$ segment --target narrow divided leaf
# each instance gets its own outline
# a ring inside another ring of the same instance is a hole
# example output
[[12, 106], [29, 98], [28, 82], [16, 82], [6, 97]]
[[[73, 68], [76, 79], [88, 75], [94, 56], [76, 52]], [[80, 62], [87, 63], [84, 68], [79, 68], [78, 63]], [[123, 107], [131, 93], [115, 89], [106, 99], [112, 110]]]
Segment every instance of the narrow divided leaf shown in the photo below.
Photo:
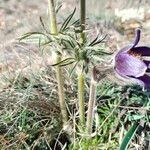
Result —
[[[100, 49], [99, 51], [94, 50], [90, 51], [91, 52], [87, 54], [90, 55], [94, 56], [92, 55], [98, 55], [96, 56], [101, 55], [112, 55], [114, 53], [111, 53], [105, 52]], [[101, 51], [100, 52], [100, 50], [101, 50]]]
[[103, 40], [108, 36], [106, 35], [100, 39], [98, 39], [99, 35], [89, 44], [89, 46], [93, 46], [98, 44], [102, 42], [103, 42]]
[[49, 40], [45, 34], [40, 32], [30, 32], [25, 34], [17, 40], [19, 40], [19, 41], [27, 43], [32, 43], [39, 44], [39, 40], [41, 44], [43, 44], [49, 41]]
[[88, 45], [91, 46], [98, 40], [99, 36], [99, 33], [94, 40]]
[[73, 73], [73, 72], [78, 64], [80, 62], [76, 62], [72, 68], [70, 72], [69, 78], [70, 77], [71, 77]]
[[73, 58], [67, 58], [55, 64], [51, 65], [52, 66], [57, 66], [57, 65], [61, 66], [65, 66], [75, 62], [75, 59]]
[[40, 22], [44, 31], [46, 31], [46, 33], [50, 33], [49, 32], [46, 28], [44, 23], [42, 17], [40, 17]]
[[75, 13], [76, 9], [76, 7], [73, 12], [69, 15], [62, 25], [60, 29], [60, 32], [64, 32], [62, 31], [66, 30], [67, 27]]
[[56, 9], [56, 13], [58, 13], [62, 7], [62, 5], [59, 5]]
[[70, 25], [78, 26], [79, 28], [80, 24], [80, 19], [78, 19], [75, 21]]

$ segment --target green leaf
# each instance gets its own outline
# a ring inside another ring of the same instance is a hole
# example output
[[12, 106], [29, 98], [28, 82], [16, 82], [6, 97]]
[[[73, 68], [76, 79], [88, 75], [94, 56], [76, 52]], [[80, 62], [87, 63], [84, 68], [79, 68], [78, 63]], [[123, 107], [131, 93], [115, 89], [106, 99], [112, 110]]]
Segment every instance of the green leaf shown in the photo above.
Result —
[[96, 51], [91, 54], [96, 55], [112, 55], [114, 53], [110, 53], [102, 51]]
[[46, 33], [50, 34], [48, 30], [47, 30], [43, 21], [42, 17], [40, 17], [40, 22], [44, 31], [46, 31]]
[[73, 73], [73, 72], [78, 64], [80, 62], [76, 62], [70, 72], [70, 73], [69, 77], [71, 77]]
[[74, 63], [76, 61], [69, 61], [71, 62], [67, 62], [65, 63], [60, 65], [62, 68], [62, 66], [66, 66]]
[[75, 13], [76, 9], [76, 7], [73, 12], [69, 15], [62, 25], [60, 29], [60, 32], [63, 32], [67, 27]]
[[120, 150], [127, 150], [128, 146], [136, 131], [139, 125], [138, 121], [137, 123], [136, 121], [131, 127], [125, 136], [123, 140], [119, 149]]
[[139, 120], [145, 117], [145, 115], [131, 115], [133, 116], [129, 116], [129, 121], [138, 120]]
[[103, 55], [103, 56], [107, 55], [111, 55], [114, 53], [105, 52], [104, 49], [100, 49], [99, 47], [95, 48], [97, 47], [93, 48], [95, 47], [85, 47], [85, 48], [88, 52], [88, 54], [86, 55], [90, 56], [97, 55], [95, 56]]
[[106, 34], [103, 38], [99, 39], [98, 38], [99, 34], [89, 45], [90, 46], [94, 46], [102, 42], [103, 42], [103, 41], [107, 36]]
[[74, 49], [76, 45], [74, 44], [72, 40], [70, 40], [62, 39], [62, 42], [61, 42], [65, 48], [66, 49], [72, 49], [73, 50]]
[[80, 25], [80, 19], [78, 19], [71, 24], [72, 25], [73, 25], [77, 27], [81, 26]]
[[56, 9], [56, 13], [58, 13], [62, 7], [62, 5], [59, 5]]
[[73, 58], [67, 58], [55, 64], [51, 65], [52, 66], [57, 66], [57, 65], [61, 66], [65, 66], [75, 62], [75, 59]]
[[88, 45], [91, 46], [98, 40], [99, 36], [99, 33], [94, 40]]
[[42, 44], [46, 43], [51, 40], [43, 33], [39, 32], [30, 32], [28, 33], [27, 33], [20, 37], [18, 40], [22, 42], [28, 43], [32, 43], [39, 44], [39, 42]]

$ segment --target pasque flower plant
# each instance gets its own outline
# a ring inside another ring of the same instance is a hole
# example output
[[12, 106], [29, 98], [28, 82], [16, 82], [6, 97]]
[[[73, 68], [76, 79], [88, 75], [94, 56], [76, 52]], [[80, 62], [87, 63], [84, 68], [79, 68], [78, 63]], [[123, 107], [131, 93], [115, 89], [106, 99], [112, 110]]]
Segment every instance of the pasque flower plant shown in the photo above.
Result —
[[[91, 138], [93, 121], [94, 120], [93, 111], [95, 106], [96, 96], [96, 90], [98, 79], [93, 76], [97, 76], [101, 78], [101, 73], [97, 72], [97, 67], [93, 67], [93, 74], [91, 79], [90, 88], [89, 101], [87, 117], [86, 119], [85, 98], [86, 87], [86, 83], [88, 83], [87, 76], [90, 70], [91, 66], [95, 65], [96, 62], [99, 61], [100, 56], [110, 55], [110, 53], [105, 52], [103, 48], [99, 45], [105, 39], [106, 35], [102, 38], [98, 35], [94, 39], [88, 38], [88, 34], [86, 30], [86, 0], [79, 0], [80, 10], [80, 19], [73, 21], [72, 19], [76, 11], [76, 9], [69, 15], [61, 25], [58, 25], [57, 20], [57, 10], [55, 9], [56, 5], [55, 0], [48, 0], [49, 12], [49, 24], [48, 28], [44, 23], [42, 18], [40, 18], [41, 25], [43, 30], [39, 32], [30, 32], [23, 35], [19, 40], [26, 43], [34, 43], [40, 45], [38, 46], [44, 50], [47, 46], [51, 52], [56, 54], [56, 58], [55, 63], [50, 66], [55, 67], [56, 76], [58, 88], [58, 97], [61, 113], [63, 125], [63, 129], [70, 135], [73, 132], [67, 129], [70, 127], [72, 131], [72, 126], [70, 126], [70, 121], [70, 117], [68, 112], [69, 108], [66, 101], [65, 92], [65, 85], [64, 87], [65, 76], [63, 73], [63, 69], [68, 65], [72, 64], [71, 69], [72, 70], [66, 69], [70, 74], [71, 78], [73, 73], [74, 77], [78, 77], [77, 87], [78, 87], [77, 95], [78, 95], [78, 108], [79, 113], [78, 128], [80, 133], [87, 132]], [[100, 72], [102, 71], [100, 68]]]
[[124, 79], [130, 80], [132, 83], [141, 85], [142, 87], [146, 88], [150, 88], [150, 77], [148, 74], [150, 71], [150, 59], [148, 60], [149, 55], [150, 57], [150, 47], [144, 46], [137, 46], [137, 45], [140, 40], [141, 29], [136, 29], [136, 33], [134, 42], [121, 49], [115, 56], [114, 63], [115, 61], [114, 69], [117, 75], [123, 78]]

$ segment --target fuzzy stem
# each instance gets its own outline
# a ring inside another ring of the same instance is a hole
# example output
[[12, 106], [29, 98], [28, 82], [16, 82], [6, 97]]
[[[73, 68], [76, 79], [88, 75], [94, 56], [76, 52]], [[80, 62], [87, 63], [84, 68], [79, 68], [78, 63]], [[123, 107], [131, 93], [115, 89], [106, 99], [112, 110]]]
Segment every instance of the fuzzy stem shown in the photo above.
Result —
[[86, 0], [80, 0], [80, 23], [81, 27], [80, 40], [80, 41], [82, 45], [85, 41], [85, 31], [84, 33], [85, 28], [86, 14]]
[[53, 34], [57, 35], [58, 34], [57, 23], [56, 18], [56, 14], [55, 9], [54, 0], [48, 0], [49, 11], [50, 19], [50, 28], [51, 34]]
[[[67, 124], [68, 119], [68, 115], [65, 102], [64, 91], [64, 82], [62, 74], [62, 70], [60, 66], [58, 64], [56, 67], [56, 74], [58, 85], [58, 90], [59, 100], [61, 112], [63, 120], [64, 125], [66, 122]], [[57, 55], [57, 58], [56, 63], [59, 63], [61, 60], [61, 56], [59, 55]]]
[[[58, 85], [58, 89], [59, 101], [62, 117], [63, 123], [66, 124], [68, 120], [68, 115], [66, 106], [65, 102], [64, 91], [64, 82], [63, 78], [62, 71], [61, 67], [58, 64], [56, 67], [56, 76]], [[56, 14], [55, 9], [54, 0], [48, 0], [49, 7], [50, 23], [50, 32], [55, 35], [58, 35], [57, 23], [56, 18]], [[61, 55], [58, 53], [56, 57], [56, 63], [59, 63], [61, 60]]]
[[84, 98], [84, 79], [85, 81], [84, 76], [82, 73], [78, 76], [78, 93], [79, 107], [79, 119], [82, 130], [83, 129], [85, 125], [85, 113]]
[[95, 82], [92, 78], [91, 82], [90, 89], [89, 101], [88, 106], [87, 121], [87, 131], [90, 136], [92, 133], [92, 129], [94, 117], [94, 110], [96, 98], [96, 80]]

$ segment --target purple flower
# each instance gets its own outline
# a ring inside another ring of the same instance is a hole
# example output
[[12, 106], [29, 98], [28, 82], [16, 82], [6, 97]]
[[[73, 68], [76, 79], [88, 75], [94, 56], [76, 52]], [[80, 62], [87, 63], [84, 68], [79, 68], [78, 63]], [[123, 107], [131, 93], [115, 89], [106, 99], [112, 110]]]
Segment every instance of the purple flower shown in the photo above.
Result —
[[115, 59], [115, 66], [114, 68], [116, 73], [121, 77], [128, 80], [128, 79], [132, 82], [136, 84], [138, 84], [146, 88], [150, 88], [150, 77], [148, 74], [150, 71], [150, 59], [148, 60], [149, 55], [150, 57], [150, 47], [144, 46], [137, 46], [138, 43], [140, 39], [140, 33], [141, 33], [140, 29], [137, 29], [136, 32], [135, 39], [133, 43], [123, 48], [116, 54]]

